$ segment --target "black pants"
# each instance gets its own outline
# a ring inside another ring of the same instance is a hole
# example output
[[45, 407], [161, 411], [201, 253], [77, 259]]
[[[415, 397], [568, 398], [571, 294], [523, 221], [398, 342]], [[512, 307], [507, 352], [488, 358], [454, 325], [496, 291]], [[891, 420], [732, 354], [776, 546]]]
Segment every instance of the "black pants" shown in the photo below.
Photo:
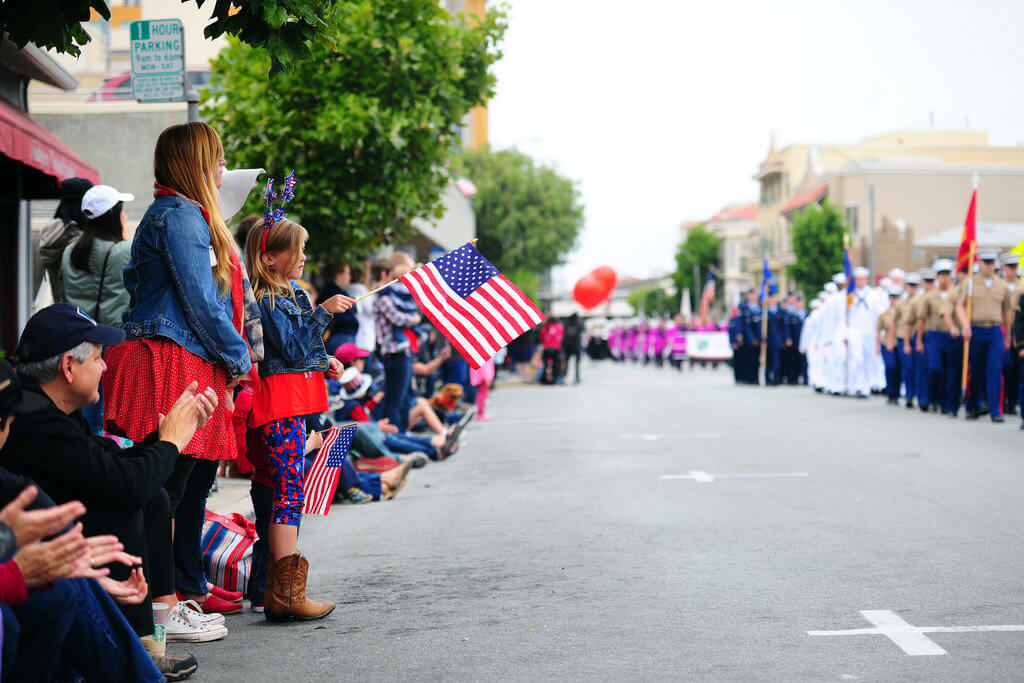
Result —
[[[150, 588], [149, 597], [139, 605], [119, 605], [121, 611], [137, 635], [144, 636], [153, 634], [152, 596], [172, 595], [174, 588], [174, 570], [171, 540], [171, 527], [167, 492], [161, 489], [141, 507], [133, 510], [123, 509], [100, 509], [93, 507], [83, 519], [84, 530], [88, 536], [110, 534], [117, 536], [124, 546], [127, 553], [142, 557], [145, 576]], [[109, 564], [111, 579], [122, 581], [128, 578], [131, 568], [118, 563]]]
[[273, 504], [274, 493], [271, 488], [263, 484], [253, 481], [250, 490], [250, 497], [253, 503], [255, 518], [255, 525], [258, 537], [253, 546], [251, 571], [247, 587], [248, 598], [255, 604], [263, 604], [264, 600], [267, 563], [269, 552], [268, 536]]
[[580, 383], [580, 373], [581, 353], [577, 350], [575, 351], [563, 351], [565, 357], [566, 369], [566, 374], [568, 373], [568, 369], [574, 360], [575, 383]]

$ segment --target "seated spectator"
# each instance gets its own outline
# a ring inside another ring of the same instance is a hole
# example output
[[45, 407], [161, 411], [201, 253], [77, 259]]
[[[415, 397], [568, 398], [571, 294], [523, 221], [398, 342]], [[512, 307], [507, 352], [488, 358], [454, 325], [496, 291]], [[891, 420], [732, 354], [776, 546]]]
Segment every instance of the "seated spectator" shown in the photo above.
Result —
[[[341, 404], [333, 413], [335, 422], [353, 421], [373, 424], [370, 415], [383, 398], [383, 392], [379, 392], [369, 399], [368, 394], [371, 385], [370, 378], [362, 374], [357, 367], [350, 367], [345, 370], [339, 383], [338, 394]], [[397, 453], [408, 454], [421, 453], [434, 460], [446, 458], [456, 450], [460, 430], [453, 429], [427, 438], [400, 433], [397, 427], [391, 424], [387, 418], [382, 418], [375, 423], [382, 435], [382, 440], [385, 448]]]
[[[142, 681], [182, 680], [198, 668], [193, 657], [168, 658], [157, 652], [149, 653], [111, 599], [126, 604], [141, 604], [149, 590], [140, 565], [142, 559], [128, 555], [114, 536], [83, 538], [80, 524], [68, 528], [86, 509], [78, 500], [57, 506], [28, 480], [0, 469], [0, 558], [14, 557], [0, 566], [0, 607], [3, 623], [3, 669], [6, 680], [44, 680], [84, 677], [88, 680]], [[23, 394], [17, 377], [9, 363], [0, 359], [0, 452], [2, 452]], [[134, 566], [127, 581], [119, 582], [110, 579], [102, 565], [117, 561]]]
[[[140, 557], [154, 601], [169, 605], [166, 629], [168, 640], [202, 641], [224, 637], [223, 617], [207, 617], [175, 597], [168, 494], [161, 488], [174, 469], [179, 453], [211, 416], [218, 400], [211, 390], [197, 394], [194, 382], [171, 407], [154, 432], [130, 448], [122, 450], [112, 440], [92, 435], [79, 410], [98, 399], [98, 386], [106, 366], [101, 357], [101, 345], [117, 345], [125, 339], [123, 330], [98, 324], [83, 312], [70, 304], [55, 304], [36, 313], [27, 323], [14, 356], [25, 399], [15, 412], [16, 417], [3, 457], [4, 468], [32, 479], [58, 503], [81, 500], [88, 509], [82, 520], [86, 533], [117, 535], [129, 554]], [[121, 605], [123, 613], [139, 637], [153, 634], [152, 602], [149, 596], [138, 605]], [[127, 581], [131, 570], [113, 565], [110, 577]]]

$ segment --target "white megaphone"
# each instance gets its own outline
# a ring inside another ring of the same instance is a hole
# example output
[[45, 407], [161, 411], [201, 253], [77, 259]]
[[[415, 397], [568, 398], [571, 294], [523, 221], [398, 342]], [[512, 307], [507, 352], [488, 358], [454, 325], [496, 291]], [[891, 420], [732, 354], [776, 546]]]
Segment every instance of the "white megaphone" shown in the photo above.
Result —
[[262, 168], [256, 169], [244, 169], [224, 170], [222, 176], [222, 185], [219, 191], [222, 216], [226, 223], [242, 208], [248, 195], [255, 184], [258, 176], [266, 170]]

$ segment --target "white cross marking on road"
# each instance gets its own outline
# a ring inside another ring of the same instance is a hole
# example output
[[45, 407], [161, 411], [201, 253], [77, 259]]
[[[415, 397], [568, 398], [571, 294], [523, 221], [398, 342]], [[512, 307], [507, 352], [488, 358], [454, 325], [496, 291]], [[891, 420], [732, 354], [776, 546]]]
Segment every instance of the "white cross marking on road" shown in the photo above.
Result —
[[660, 480], [690, 479], [702, 483], [713, 483], [716, 479], [733, 478], [782, 478], [805, 477], [810, 476], [805, 472], [777, 473], [748, 473], [726, 474], [712, 474], [702, 470], [691, 470], [686, 475], [680, 474], [661, 475]]
[[876, 627], [828, 631], [823, 630], [807, 631], [810, 636], [834, 636], [883, 635], [887, 637], [907, 654], [913, 656], [945, 655], [947, 652], [924, 634], [929, 633], [1003, 632], [1024, 631], [1024, 625], [1000, 625], [915, 627], [890, 610], [863, 610], [859, 613]]

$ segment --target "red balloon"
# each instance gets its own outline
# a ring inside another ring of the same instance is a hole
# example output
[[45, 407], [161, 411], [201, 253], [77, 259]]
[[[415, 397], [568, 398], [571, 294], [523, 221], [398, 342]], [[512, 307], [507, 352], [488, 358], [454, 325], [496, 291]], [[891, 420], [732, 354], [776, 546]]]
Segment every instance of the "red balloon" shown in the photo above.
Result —
[[577, 282], [573, 289], [573, 299], [585, 309], [591, 309], [596, 307], [605, 302], [610, 296], [614, 287], [600, 281], [592, 273], [586, 275]]
[[598, 281], [612, 289], [616, 287], [618, 279], [616, 271], [608, 266], [601, 266], [591, 271], [590, 275], [594, 276]]

